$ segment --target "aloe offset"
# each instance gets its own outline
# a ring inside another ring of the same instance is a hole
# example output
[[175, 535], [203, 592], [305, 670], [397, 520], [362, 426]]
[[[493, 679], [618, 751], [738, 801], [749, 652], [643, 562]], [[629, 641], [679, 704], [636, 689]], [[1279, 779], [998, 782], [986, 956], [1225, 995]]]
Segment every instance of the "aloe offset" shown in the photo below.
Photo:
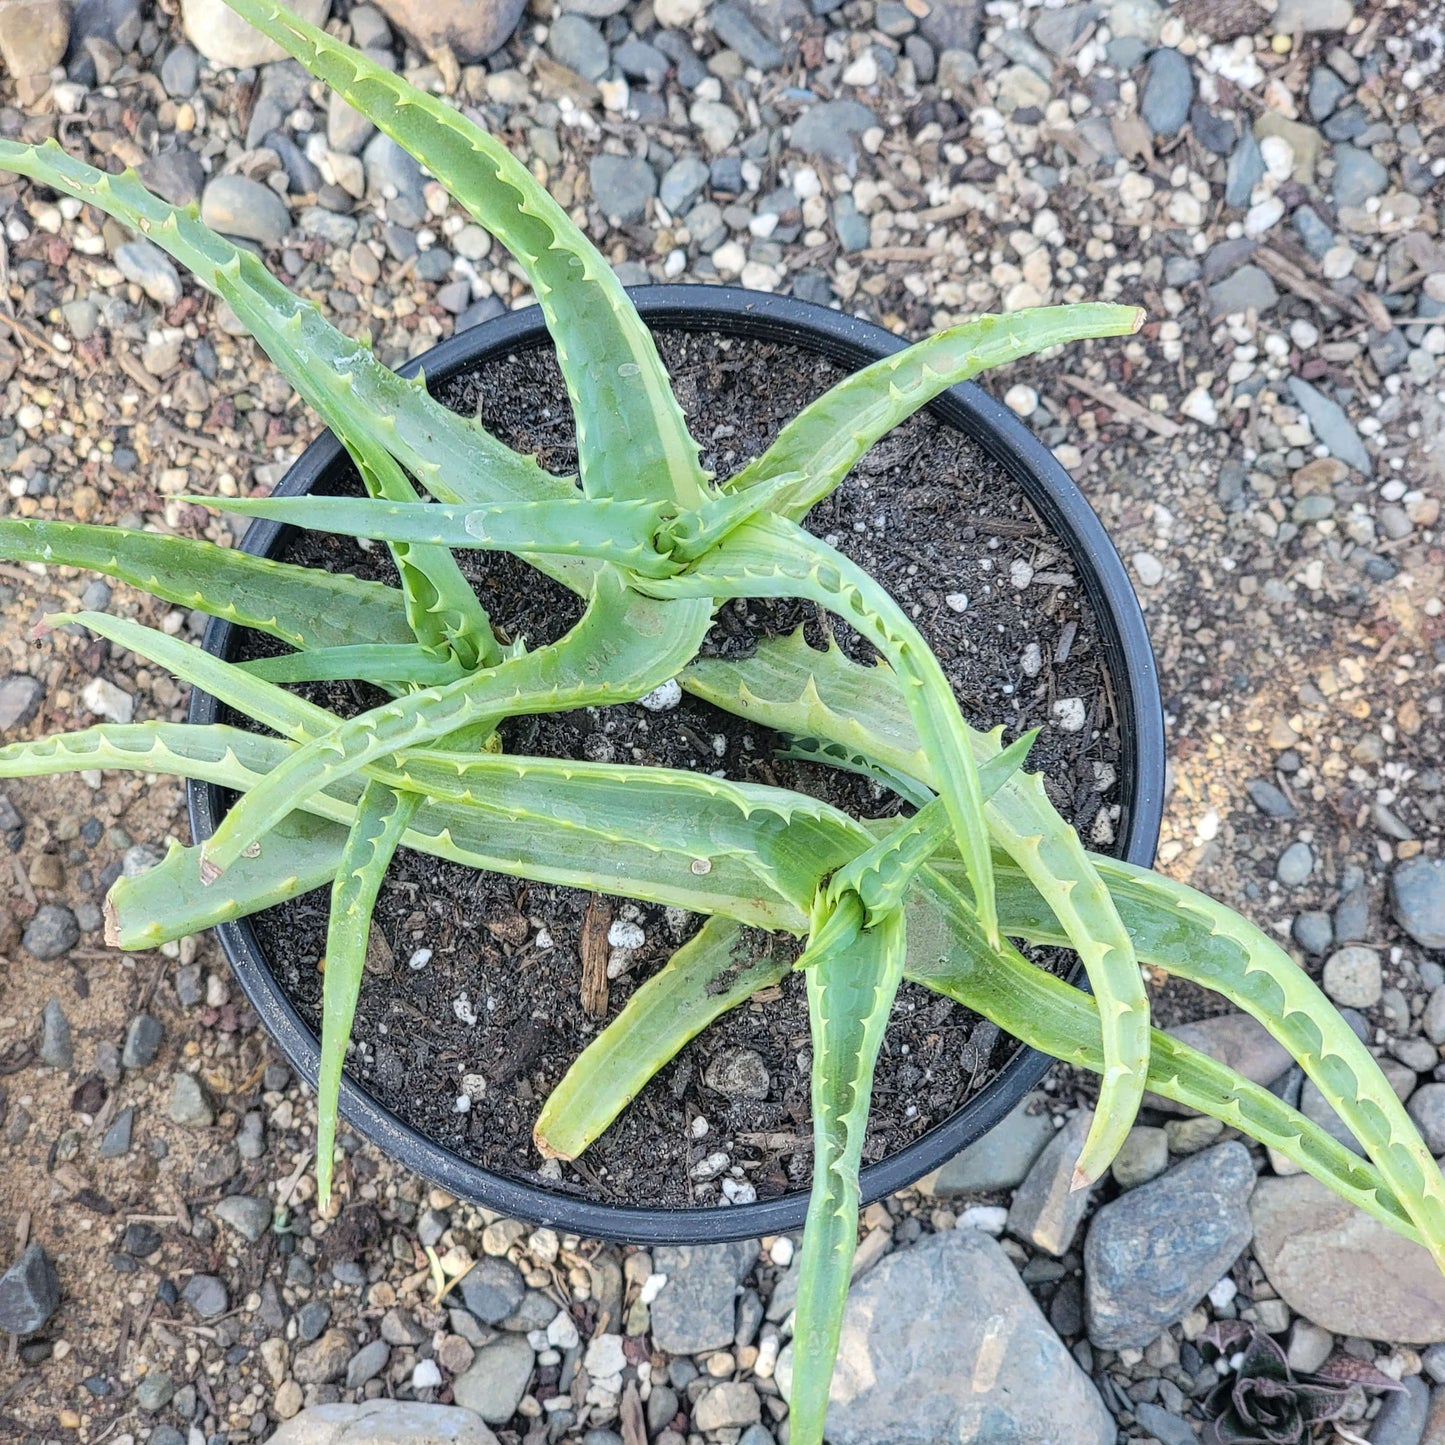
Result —
[[[0, 748], [0, 778], [115, 767], [220, 784], [240, 797], [213, 836], [114, 886], [105, 908], [109, 941], [135, 950], [331, 885], [318, 1100], [318, 1190], [329, 1197], [340, 1082], [378, 890], [398, 846], [540, 882], [607, 892], [705, 914], [701, 927], [585, 1050], [542, 1108], [534, 1134], [542, 1155], [577, 1158], [692, 1036], [794, 967], [805, 971], [811, 1020], [815, 1165], [795, 1322], [792, 1445], [819, 1443], [858, 1224], [858, 1174], [874, 1069], [898, 985], [906, 977], [970, 1007], [1027, 1043], [1101, 1074], [1100, 1106], [1078, 1163], [1077, 1183], [1098, 1177], [1129, 1130], [1146, 1086], [1257, 1137], [1445, 1262], [1445, 1185], [1371, 1055], [1287, 955], [1245, 920], [1178, 883], [1089, 853], [1024, 767], [1030, 744], [969, 727], [927, 642], [874, 578], [799, 525], [877, 440], [949, 386], [1048, 346], [1132, 333], [1142, 317], [1134, 308], [1089, 304], [975, 319], [855, 373], [787, 424], [771, 447], [725, 479], [707, 476], [650, 335], [605, 261], [517, 159], [470, 120], [267, 0], [227, 2], [420, 160], [513, 255], [534, 289], [553, 337], [576, 422], [579, 475], [558, 478], [386, 369], [244, 251], [145, 191], [133, 174], [105, 175], [61, 151], [0, 142], [0, 166], [89, 202], [168, 251], [231, 307], [357, 463], [366, 498], [242, 498], [207, 505], [385, 543], [397, 565], [398, 588], [252, 558], [202, 542], [69, 523], [0, 520], [0, 558], [89, 568], [279, 639], [293, 652], [237, 666], [129, 620], [85, 612], [66, 617], [214, 695], [270, 732], [157, 723], [105, 726]], [[674, 678], [695, 695], [787, 735], [789, 754], [867, 774], [914, 809], [906, 819], [860, 820], [804, 795], [679, 771], [506, 755], [496, 729], [509, 717], [634, 701]], [[1140, 961], [1195, 979], [1259, 1018], [1297, 1059], [1359, 1137], [1362, 1160], [1277, 1098], [1150, 1027]], [[553, 645], [504, 644], [454, 556], [467, 547], [512, 552], [584, 598], [582, 618]], [[738, 597], [806, 598], [853, 626], [882, 657], [870, 667], [794, 636], [763, 641], [745, 662], [699, 656], [717, 606]], [[388, 700], [347, 719], [303, 700], [286, 685], [320, 678], [370, 681]], [[1009, 940], [1071, 946], [1085, 964], [1093, 998], [1034, 968]], [[776, 941], [756, 949], [743, 930], [769, 929]]]

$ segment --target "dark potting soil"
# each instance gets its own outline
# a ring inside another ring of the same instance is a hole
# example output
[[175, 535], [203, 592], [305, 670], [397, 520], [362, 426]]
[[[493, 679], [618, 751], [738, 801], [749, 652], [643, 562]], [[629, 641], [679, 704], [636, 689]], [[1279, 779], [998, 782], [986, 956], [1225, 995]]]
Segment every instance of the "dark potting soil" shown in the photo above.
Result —
[[[584, 921], [594, 948], [611, 923], [636, 923], [645, 938], [610, 989], [607, 1019], [698, 925], [695, 916], [490, 874], [403, 850], [392, 864], [374, 916], [385, 948], [374, 945], [355, 1025], [347, 1071], [388, 1108], [458, 1155], [507, 1174], [534, 1179], [543, 1165], [530, 1136], [543, 1100], [606, 1022], [587, 1015], [580, 990]], [[1093, 846], [1108, 852], [1114, 838], [1118, 728], [1095, 626], [1066, 552], [1003, 472], [962, 435], [923, 413], [888, 435], [806, 522], [885, 584], [934, 647], [968, 718], [977, 726], [1003, 725], [1008, 739], [1041, 724], [1029, 767], [1043, 770], [1053, 801]], [[607, 1202], [670, 1206], [722, 1202], [724, 1178], [769, 1197], [807, 1187], [811, 1165], [808, 1089], [810, 1043], [803, 980], [796, 975], [723, 1018], [682, 1050], [579, 1161], [544, 1173], [551, 1185]], [[653, 713], [637, 705], [515, 720], [502, 731], [507, 751], [694, 769], [806, 791], [864, 817], [895, 810], [894, 798], [854, 775], [776, 757], [776, 735], [686, 695], [674, 710]], [[670, 331], [659, 342], [707, 469], [725, 478], [768, 445], [783, 424], [843, 374], [833, 363], [787, 345]], [[1018, 1045], [959, 1006], [905, 982], [894, 1006], [876, 1079], [864, 1162], [895, 1152], [946, 1117], [997, 1073]], [[446, 388], [442, 399], [557, 473], [575, 469], [574, 425], [552, 353], [532, 350], [489, 365]], [[459, 554], [499, 632], [534, 646], [559, 638], [581, 613], [576, 597], [505, 554]], [[258, 915], [252, 923], [283, 989], [318, 1032], [329, 888]], [[721, 609], [707, 649], [744, 656], [760, 637], [804, 626], [816, 646], [829, 624], [808, 604], [737, 602]], [[282, 556], [395, 583], [385, 548], [301, 533]], [[744, 1048], [761, 1057], [768, 1085], [731, 1094], [709, 1086], [709, 1064]], [[342, 714], [385, 700], [361, 684], [325, 684], [299, 690]], [[1079, 698], [1087, 723], [1072, 733], [1057, 726], [1054, 703]], [[839, 644], [860, 660], [873, 653], [842, 624], [832, 627]], [[268, 638], [248, 634], [244, 657], [285, 650]], [[1024, 663], [1034, 648], [1044, 665], [1031, 676]], [[360, 490], [352, 475], [337, 490]]]

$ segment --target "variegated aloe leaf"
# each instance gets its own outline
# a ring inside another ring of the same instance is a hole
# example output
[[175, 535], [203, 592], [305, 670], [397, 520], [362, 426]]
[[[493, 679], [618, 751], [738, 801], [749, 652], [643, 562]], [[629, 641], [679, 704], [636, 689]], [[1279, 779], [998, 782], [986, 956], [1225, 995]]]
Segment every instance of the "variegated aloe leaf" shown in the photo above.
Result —
[[789, 521], [758, 517], [739, 526], [683, 575], [640, 585], [660, 596], [753, 597], [807, 597], [846, 620], [883, 653], [892, 667], [914, 726], [934, 762], [938, 791], [944, 800], [961, 854], [970, 867], [981, 918], [991, 935], [996, 932], [991, 897], [991, 861], [976, 759], [953, 692], [934, 654], [894, 600], [866, 571]]
[[429, 169], [466, 210], [511, 252], [528, 276], [552, 335], [575, 415], [582, 486], [589, 496], [674, 501], [685, 509], [699, 505], [710, 494], [697, 454], [652, 338], [607, 262], [560, 206], [503, 144], [456, 111], [269, 0], [226, 0], [236, 12], [278, 44]]
[[543, 1156], [572, 1159], [581, 1154], [682, 1046], [721, 1015], [745, 1001], [757, 990], [779, 982], [791, 967], [790, 955], [733, 920], [714, 915], [680, 948], [662, 968], [635, 991], [616, 1020], [585, 1049], [547, 1099], [534, 1128], [534, 1142]]
[[[1238, 914], [1182, 883], [1113, 859], [1095, 857], [1094, 863], [1117, 903], [1144, 961], [1218, 992], [1259, 1021], [1293, 1055], [1359, 1141], [1415, 1224], [1437, 1261], [1445, 1268], [1445, 1178], [1375, 1060], [1308, 975], [1269, 937]], [[1065, 938], [1050, 898], [1023, 875], [1000, 869], [1001, 904], [1009, 934], [1041, 943]]]
[[813, 1181], [802, 1245], [794, 1333], [794, 1370], [789, 1422], [791, 1445], [822, 1445], [830, 1382], [839, 1341], [858, 1228], [860, 1167], [876, 1061], [906, 959], [906, 930], [902, 910], [894, 910], [875, 927], [857, 932], [849, 945], [823, 950], [806, 973], [812, 1041]]
[[343, 574], [268, 560], [206, 542], [125, 529], [48, 521], [0, 519], [0, 560], [84, 568], [120, 580], [176, 605], [197, 609], [278, 638], [298, 648], [325, 648], [368, 643], [407, 644], [413, 639], [399, 590]]
[[677, 567], [657, 549], [656, 539], [666, 506], [662, 502], [595, 500], [577, 494], [573, 498], [483, 506], [313, 496], [245, 499], [188, 499], [220, 510], [343, 535], [431, 545], [439, 549], [464, 548], [595, 558], [646, 576], [667, 576]]
[[243, 662], [236, 665], [253, 677], [274, 683], [359, 679], [381, 686], [425, 686], [451, 683], [470, 670], [455, 658], [441, 658], [428, 648], [415, 644], [360, 644], [324, 648]]
[[317, 1185], [322, 1204], [330, 1198], [341, 1079], [347, 1043], [350, 1037], [369, 943], [372, 912], [386, 871], [421, 798], [373, 782], [367, 784], [357, 804], [355, 816], [345, 842], [333, 884], [326, 949], [323, 988], [323, 1010], [318, 1085]]
[[[387, 538], [388, 547], [397, 568], [406, 602], [408, 619], [420, 644], [440, 657], [453, 659], [465, 668], [496, 665], [502, 655], [487, 614], [449, 548], [416, 544], [401, 538]], [[371, 498], [386, 498], [395, 504], [418, 504], [418, 492], [394, 457], [342, 431], [337, 435], [346, 447]]]
[[990, 369], [1056, 345], [1091, 338], [1127, 335], [1137, 331], [1146, 314], [1138, 308], [1092, 303], [1029, 309], [1006, 315], [986, 315], [942, 332], [851, 374], [789, 422], [769, 448], [724, 485], [730, 492], [774, 484], [779, 476], [795, 472], [800, 479], [774, 494], [768, 508], [796, 521], [840, 484], [850, 469], [879, 439], [948, 388]]
[[[1075, 830], [1062, 820], [1049, 802], [1040, 777], [1019, 772], [983, 810], [990, 835], [1050, 900], [1103, 1005], [1105, 1051], [1111, 1062], [1104, 1075], [1100, 1104], [1078, 1165], [1080, 1181], [1102, 1173], [1127, 1134], [1142, 1096], [1148, 1044], [1148, 1011], [1133, 943]], [[888, 669], [855, 664], [835, 646], [817, 652], [797, 636], [767, 640], [744, 662], [697, 661], [679, 679], [688, 690], [732, 712], [778, 730], [835, 745], [939, 790], [939, 755], [924, 749], [899, 677]], [[976, 758], [987, 758], [999, 746], [994, 738], [968, 729], [966, 733]]]
[[[203, 286], [225, 299], [290, 382], [350, 448], [369, 457], [388, 452], [433, 495], [446, 502], [496, 503], [571, 496], [574, 483], [548, 474], [532, 459], [513, 453], [474, 422], [452, 412], [431, 398], [421, 382], [402, 379], [376, 360], [368, 349], [331, 327], [317, 307], [293, 294], [251, 253], [204, 227], [191, 211], [170, 206], [148, 192], [131, 170], [111, 176], [71, 157], [53, 142], [31, 148], [0, 138], [0, 167], [90, 203], [152, 241], [192, 272]], [[539, 559], [538, 567], [580, 592], [586, 592], [596, 565], [583, 560]]]
[[[1105, 1062], [1096, 1000], [1030, 963], [1008, 944], [1000, 954], [988, 947], [965, 896], [931, 867], [924, 869], [908, 902], [908, 947], [905, 977], [957, 1001], [1031, 1047], [1079, 1067], [1101, 1073]], [[573, 1064], [556, 1091], [544, 1111], [548, 1142], [569, 1158], [600, 1136], [645, 1085], [704, 1026], [742, 1002], [747, 993], [723, 987], [733, 976], [733, 953], [746, 957], [739, 924], [717, 917], [710, 919], [705, 957], [676, 958], [634, 996]], [[1152, 1031], [1147, 1087], [1154, 1092], [1221, 1121], [1270, 1146], [1342, 1196], [1417, 1243], [1421, 1234], [1373, 1165], [1363, 1160], [1276, 1096], [1220, 1062], [1159, 1031]], [[770, 986], [786, 968], [759, 960], [755, 988]], [[699, 1025], [694, 1005], [708, 1015]]]

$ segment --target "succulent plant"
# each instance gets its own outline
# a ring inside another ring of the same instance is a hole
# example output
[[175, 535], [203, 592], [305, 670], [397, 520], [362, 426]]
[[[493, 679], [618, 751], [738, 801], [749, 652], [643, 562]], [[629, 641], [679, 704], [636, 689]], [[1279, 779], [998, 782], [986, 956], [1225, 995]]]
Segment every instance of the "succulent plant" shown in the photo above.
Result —
[[1348, 1407], [1353, 1388], [1400, 1391], [1403, 1386], [1371, 1365], [1340, 1352], [1333, 1355], [1315, 1372], [1296, 1375], [1278, 1343], [1266, 1332], [1240, 1321], [1219, 1321], [1202, 1337], [1224, 1356], [1231, 1372], [1210, 1394], [1204, 1405], [1210, 1417], [1203, 1436], [1204, 1445], [1307, 1445], [1314, 1436], [1314, 1425], [1338, 1419]]
[[[106, 909], [109, 941], [143, 949], [330, 884], [319, 1089], [318, 1187], [330, 1193], [339, 1086], [377, 891], [398, 846], [530, 879], [678, 906], [706, 916], [703, 924], [579, 1057], [538, 1117], [535, 1140], [543, 1154], [575, 1159], [692, 1035], [794, 966], [805, 970], [811, 1019], [815, 1163], [795, 1321], [792, 1445], [820, 1442], [858, 1223], [860, 1161], [874, 1069], [896, 990], [906, 976], [977, 1011], [1026, 1043], [1100, 1073], [1100, 1103], [1075, 1178], [1097, 1178], [1127, 1133], [1146, 1087], [1252, 1134], [1445, 1261], [1445, 1184], [1373, 1057], [1289, 956], [1246, 920], [1176, 881], [1088, 852], [1023, 766], [1030, 743], [972, 729], [914, 624], [870, 575], [799, 525], [879, 438], [945, 389], [990, 367], [1066, 341], [1129, 334], [1141, 320], [1134, 308], [1091, 304], [976, 318], [858, 371], [794, 418], [766, 451], [726, 479], [705, 475], [651, 336], [605, 261], [520, 161], [470, 119], [267, 0], [227, 2], [421, 161], [526, 272], [550, 329], [577, 424], [579, 475], [556, 477], [391, 372], [273, 277], [259, 259], [147, 192], [132, 173], [103, 174], [50, 144], [35, 149], [0, 140], [0, 166], [91, 204], [169, 252], [233, 310], [351, 454], [368, 496], [211, 500], [228, 511], [385, 542], [398, 568], [398, 588], [174, 538], [63, 522], [0, 520], [0, 558], [88, 568], [279, 639], [294, 651], [238, 666], [128, 619], [87, 612], [63, 618], [163, 666], [269, 731], [152, 723], [102, 726], [0, 748], [0, 778], [106, 767], [185, 776], [230, 788], [239, 798], [212, 837], [113, 887]], [[692, 694], [790, 737], [796, 752], [871, 776], [913, 806], [910, 817], [861, 820], [803, 794], [678, 771], [506, 755], [496, 728], [507, 717], [635, 701], [673, 678]], [[1204, 984], [1263, 1022], [1301, 1064], [1362, 1142], [1362, 1159], [1268, 1092], [1150, 1026], [1141, 962]], [[555, 644], [504, 646], [453, 554], [464, 547], [509, 551], [586, 599], [582, 619]], [[743, 661], [699, 656], [716, 607], [738, 597], [806, 598], [852, 625], [882, 657], [873, 667], [795, 635], [765, 640]], [[389, 700], [350, 718], [301, 699], [288, 684], [335, 678], [373, 682]], [[1033, 966], [1010, 940], [1071, 947], [1084, 962], [1093, 997]], [[739, 930], [751, 925], [806, 940], [795, 965], [769, 954], [738, 965]]]

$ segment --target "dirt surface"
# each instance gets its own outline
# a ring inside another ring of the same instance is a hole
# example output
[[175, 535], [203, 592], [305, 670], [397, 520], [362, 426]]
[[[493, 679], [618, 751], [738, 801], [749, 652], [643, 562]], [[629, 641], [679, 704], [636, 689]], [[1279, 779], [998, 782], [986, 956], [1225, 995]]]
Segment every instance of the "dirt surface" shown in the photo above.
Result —
[[[488, 874], [405, 851], [393, 864], [375, 914], [390, 958], [366, 977], [348, 1068], [378, 1100], [436, 1141], [484, 1166], [535, 1180], [541, 1160], [531, 1141], [538, 1110], [575, 1057], [697, 925], [695, 917]], [[1093, 621], [1067, 554], [1005, 472], [958, 431], [925, 414], [897, 429], [807, 522], [880, 580], [913, 617], [941, 659], [967, 718], [977, 726], [1043, 730], [1031, 758], [1069, 819], [1105, 847], [1113, 837], [1119, 739]], [[686, 1046], [579, 1162], [564, 1168], [562, 1187], [605, 1202], [673, 1206], [720, 1202], [722, 1185], [764, 1198], [807, 1187], [811, 1165], [808, 1020], [803, 980], [793, 975]], [[657, 713], [639, 705], [514, 720], [503, 731], [507, 751], [693, 769], [805, 791], [861, 816], [883, 816], [899, 802], [860, 777], [776, 757], [783, 740], [685, 693], [679, 706]], [[843, 375], [833, 363], [774, 343], [672, 332], [662, 348], [707, 469], [723, 478], [766, 447], [779, 427]], [[921, 1136], [991, 1079], [1017, 1045], [960, 1007], [907, 984], [895, 1003], [875, 1088], [864, 1159], [872, 1163]], [[576, 466], [571, 422], [554, 357], [542, 350], [515, 355], [447, 388], [449, 402], [561, 475]], [[471, 553], [466, 560], [483, 603], [504, 637], [539, 645], [559, 637], [581, 609], [565, 589], [501, 554]], [[287, 993], [318, 1030], [329, 888], [257, 916], [255, 930]], [[589, 1016], [582, 997], [581, 936], [590, 911], [607, 923], [639, 925], [647, 941], [629, 952], [604, 1020]], [[811, 604], [743, 602], [726, 606], [705, 650], [741, 656], [761, 637], [805, 626], [818, 644], [829, 622]], [[393, 580], [384, 552], [295, 533], [285, 558]], [[710, 1069], [745, 1048], [762, 1057], [768, 1085], [733, 1094], [709, 1086]], [[348, 683], [307, 691], [311, 698], [344, 713], [381, 700]], [[1073, 733], [1056, 725], [1054, 702], [1080, 697], [1089, 723]], [[873, 650], [841, 622], [833, 635], [856, 658], [873, 660]], [[1052, 662], [1032, 679], [1019, 664], [1031, 644]], [[487, 1086], [458, 1113], [464, 1078], [481, 1074]], [[252, 633], [241, 657], [281, 650]], [[969, 600], [960, 614], [944, 600], [962, 592]], [[348, 468], [337, 489], [360, 487]], [[405, 966], [425, 949], [424, 967]]]

